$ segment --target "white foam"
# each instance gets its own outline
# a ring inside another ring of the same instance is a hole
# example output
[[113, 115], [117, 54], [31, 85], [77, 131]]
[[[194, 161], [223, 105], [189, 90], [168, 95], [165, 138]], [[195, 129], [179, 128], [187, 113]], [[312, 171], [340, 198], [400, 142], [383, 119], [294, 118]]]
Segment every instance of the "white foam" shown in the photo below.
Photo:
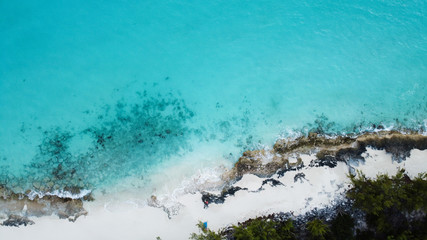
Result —
[[79, 191], [80, 192], [74, 194], [68, 191], [62, 190], [56, 190], [52, 192], [44, 192], [33, 190], [30, 191], [27, 195], [30, 200], [32, 200], [37, 197], [39, 198], [43, 198], [45, 196], [56, 196], [62, 198], [80, 199], [88, 195], [93, 191], [91, 190], [83, 189]]

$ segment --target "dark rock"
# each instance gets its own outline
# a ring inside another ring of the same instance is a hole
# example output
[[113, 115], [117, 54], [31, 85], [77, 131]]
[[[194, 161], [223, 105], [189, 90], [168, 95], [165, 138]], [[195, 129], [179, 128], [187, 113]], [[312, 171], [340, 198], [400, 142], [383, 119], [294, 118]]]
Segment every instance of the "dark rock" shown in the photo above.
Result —
[[267, 184], [269, 184], [274, 187], [278, 185], [283, 185], [280, 181], [270, 178], [271, 179], [267, 179], [262, 182], [262, 186], [261, 187]]
[[304, 166], [304, 164], [301, 158], [298, 158], [296, 163], [289, 163], [285, 166], [287, 167], [282, 168], [277, 171], [278, 177], [283, 177], [286, 172], [291, 171], [296, 171], [302, 169]]
[[225, 199], [225, 197], [221, 195], [219, 196], [213, 194], [207, 193], [202, 193], [202, 202], [204, 203], [204, 207], [206, 208], [210, 205], [209, 204], [215, 203], [216, 204], [220, 204], [224, 203]]
[[318, 167], [329, 166], [327, 167], [333, 168], [337, 166], [337, 159], [333, 156], [324, 156], [324, 157], [320, 159], [316, 159], [311, 161], [310, 164], [311, 167]]
[[326, 148], [319, 151], [316, 156], [320, 161], [318, 166], [327, 165], [334, 166], [336, 161], [342, 161], [347, 162], [350, 158], [357, 159], [363, 159], [361, 154], [366, 151], [366, 147], [370, 147], [381, 150], [385, 150], [387, 153], [391, 153], [394, 161], [400, 162], [410, 156], [410, 151], [413, 149], [417, 149], [422, 150], [427, 149], [427, 136], [416, 134], [404, 134], [397, 132], [384, 132], [379, 134], [367, 133], [356, 138], [352, 144], [339, 145], [330, 150]]
[[5, 226], [18, 227], [22, 225], [26, 226], [28, 225], [32, 225], [35, 223], [31, 220], [30, 220], [26, 217], [21, 216], [11, 214], [13, 215], [9, 215], [8, 219], [2, 222], [1, 224], [3, 226]]
[[247, 190], [247, 188], [234, 187], [230, 187], [223, 190], [219, 196], [214, 194], [208, 193], [202, 193], [202, 200], [204, 204], [205, 208], [207, 208], [211, 203], [220, 204], [224, 203], [225, 199], [229, 196], [233, 196], [237, 191], [242, 190]]
[[297, 182], [299, 179], [302, 184], [303, 180], [304, 178], [305, 180], [305, 174], [303, 173], [297, 173], [294, 177], [294, 182]]

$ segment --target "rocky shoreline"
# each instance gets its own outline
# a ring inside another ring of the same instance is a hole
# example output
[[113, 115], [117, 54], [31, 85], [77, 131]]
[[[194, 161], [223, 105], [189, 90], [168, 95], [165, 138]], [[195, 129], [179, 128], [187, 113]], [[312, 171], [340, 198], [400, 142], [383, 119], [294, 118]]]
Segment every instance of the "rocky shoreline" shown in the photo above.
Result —
[[[332, 168], [336, 167], [338, 162], [344, 162], [348, 166], [350, 161], [366, 161], [362, 155], [369, 147], [380, 150], [384, 150], [392, 155], [393, 161], [401, 162], [410, 156], [410, 151], [413, 149], [423, 150], [427, 149], [427, 136], [414, 131], [398, 132], [400, 131], [378, 131], [374, 132], [368, 132], [357, 135], [335, 136], [333, 137], [312, 132], [306, 136], [302, 136], [295, 139], [281, 139], [276, 142], [271, 150], [267, 150], [263, 149], [259, 150], [245, 151], [236, 163], [232, 169], [224, 173], [222, 177], [226, 183], [221, 193], [216, 195], [206, 192], [202, 193], [202, 200], [206, 207], [211, 203], [218, 204], [224, 203], [227, 197], [238, 191], [247, 189], [232, 186], [232, 184], [241, 179], [244, 174], [253, 174], [262, 178], [266, 178], [265, 182], [277, 180], [271, 178], [275, 173], [280, 177], [289, 171], [295, 171], [301, 169], [306, 166], [300, 156], [303, 154], [315, 155], [315, 159], [311, 160], [309, 164], [310, 167], [321, 167], [326, 166]], [[304, 173], [299, 173], [295, 176], [294, 181], [304, 178]], [[350, 173], [354, 175], [355, 173], [351, 166], [349, 166]], [[273, 182], [273, 187], [277, 184]]]
[[87, 215], [88, 212], [84, 209], [83, 204], [84, 201], [92, 201], [93, 199], [92, 195], [88, 194], [80, 198], [60, 197], [55, 195], [33, 196], [32, 191], [26, 191], [26, 194], [16, 193], [0, 185], [0, 208], [2, 211], [1, 215], [8, 218], [0, 224], [0, 225], [7, 226], [19, 226], [23, 225], [25, 226], [33, 224], [35, 223], [27, 218], [32, 217], [48, 216], [53, 214], [62, 219], [67, 219], [72, 222], [76, 221], [81, 216]]
[[302, 136], [295, 139], [279, 139], [270, 150], [256, 150], [244, 152], [232, 169], [222, 176], [227, 181], [232, 181], [241, 177], [245, 174], [254, 174], [260, 177], [269, 177], [278, 172], [282, 174], [287, 171], [291, 171], [304, 167], [300, 156], [302, 154], [315, 154], [317, 159], [309, 164], [316, 166], [324, 166], [335, 167], [338, 161], [347, 162], [352, 159], [355, 160], [364, 160], [361, 154], [366, 151], [367, 146], [380, 150], [384, 149], [387, 153], [391, 153], [394, 161], [400, 162], [410, 156], [410, 150], [415, 149], [423, 150], [427, 149], [427, 136], [413, 131], [407, 133], [395, 131], [380, 131], [376, 132], [369, 132], [358, 135], [334, 136], [333, 137], [312, 132], [306, 136]]
[[[267, 150], [263, 149], [244, 152], [232, 169], [224, 174], [224, 179], [231, 183], [238, 181], [246, 174], [253, 174], [261, 178], [265, 178], [261, 187], [256, 191], [261, 191], [265, 183], [270, 182], [273, 187], [282, 183], [270, 177], [281, 178], [287, 171], [295, 171], [306, 167], [300, 155], [307, 154], [316, 156], [309, 162], [309, 167], [326, 167], [333, 168], [337, 166], [338, 162], [344, 162], [348, 167], [350, 176], [358, 175], [351, 166], [350, 162], [365, 162], [365, 153], [368, 148], [382, 150], [391, 155], [391, 160], [400, 163], [408, 158], [413, 149], [423, 150], [427, 149], [427, 136], [417, 132], [377, 131], [348, 136], [336, 136], [332, 137], [310, 132], [307, 136], [302, 136], [295, 139], [281, 139], [277, 141], [272, 149]], [[346, 233], [341, 232], [325, 232], [325, 236], [329, 234], [347, 234], [347, 237], [352, 236], [362, 237], [366, 235], [381, 237], [385, 234], [370, 227], [371, 222], [365, 218], [372, 218], [371, 213], [365, 212], [354, 206], [354, 201], [347, 198], [341, 198], [332, 205], [322, 208], [316, 208], [303, 214], [295, 215], [291, 212], [280, 212], [247, 220], [219, 230], [218, 235], [226, 239], [236, 239], [237, 235], [250, 231], [253, 224], [264, 227], [268, 225], [275, 226], [269, 230], [278, 231], [291, 220], [293, 227], [293, 232], [289, 236], [297, 237], [303, 239], [308, 239], [312, 237], [310, 231], [306, 228], [311, 221], [319, 221], [327, 228], [336, 226], [338, 221], [350, 221], [351, 225]], [[210, 203], [219, 204], [224, 203], [228, 197], [239, 191], [247, 189], [228, 184], [219, 195], [204, 193], [201, 198], [207, 208]], [[413, 221], [413, 215], [420, 221], [420, 217], [425, 216], [425, 211], [418, 211], [406, 213], [408, 221]], [[295, 182], [304, 178], [304, 173], [300, 172], [293, 177]], [[413, 182], [406, 174], [402, 176], [408, 183]], [[209, 230], [203, 234], [217, 234]], [[419, 229], [414, 230], [421, 234]]]
[[[222, 178], [225, 184], [223, 190], [218, 194], [202, 192], [201, 200], [206, 208], [211, 204], [221, 204], [225, 202], [228, 196], [232, 196], [239, 191], [248, 191], [244, 187], [232, 186], [246, 174], [253, 174], [264, 179], [258, 190], [262, 191], [264, 185], [276, 186], [282, 184], [272, 177], [275, 173], [279, 178], [289, 171], [296, 171], [306, 167], [336, 167], [338, 162], [342, 162], [348, 165], [350, 161], [364, 161], [364, 153], [368, 147], [383, 150], [392, 155], [393, 161], [401, 162], [410, 156], [410, 150], [415, 149], [423, 150], [427, 149], [427, 136], [413, 131], [404, 132], [379, 130], [374, 132], [367, 132], [356, 135], [330, 136], [312, 132], [307, 135], [292, 139], [279, 139], [271, 149], [252, 150], [244, 152], [232, 169], [223, 173]], [[28, 217], [36, 217], [55, 214], [60, 218], [75, 222], [78, 217], [87, 214], [82, 202], [94, 200], [91, 194], [77, 198], [61, 197], [54, 195], [35, 195], [28, 191], [24, 193], [16, 193], [0, 185], [0, 206], [2, 210], [3, 226], [16, 226], [32, 224]], [[162, 208], [170, 215], [174, 215], [165, 207], [158, 203], [154, 195], [148, 202], [150, 206]], [[304, 172], [299, 172], [292, 178], [295, 182], [304, 180]], [[301, 157], [305, 153], [316, 157], [310, 161], [303, 161]], [[82, 189], [67, 189], [67, 191], [77, 193]]]

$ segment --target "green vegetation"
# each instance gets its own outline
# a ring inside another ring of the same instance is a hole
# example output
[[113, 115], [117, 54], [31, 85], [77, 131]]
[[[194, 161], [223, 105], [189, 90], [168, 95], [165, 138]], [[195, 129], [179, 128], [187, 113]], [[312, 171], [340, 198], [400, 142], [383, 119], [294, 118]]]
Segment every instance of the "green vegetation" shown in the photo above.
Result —
[[[267, 218], [259, 218], [250, 220], [238, 226], [234, 226], [227, 231], [212, 232], [208, 229], [203, 229], [203, 223], [198, 224], [202, 234], [192, 234], [190, 239], [201, 240], [218, 240], [222, 239], [249, 240], [280, 240], [303, 239], [317, 239], [321, 240], [328, 239], [337, 240], [380, 239], [395, 240], [418, 239], [423, 240], [427, 239], [427, 173], [421, 174], [412, 179], [406, 175], [404, 170], [399, 170], [395, 176], [380, 175], [375, 179], [369, 179], [359, 171], [358, 176], [349, 176], [353, 186], [347, 193], [347, 197], [353, 204], [350, 209], [338, 210], [333, 219], [326, 221], [319, 218], [297, 225], [292, 220], [280, 221]], [[365, 222], [366, 226], [361, 225], [357, 226], [355, 216], [359, 217], [358, 222]]]
[[200, 234], [192, 233], [190, 237], [190, 239], [195, 240], [218, 240], [225, 239], [222, 235], [220, 231], [218, 233], [214, 232], [209, 229], [204, 227], [203, 223], [200, 220], [199, 223], [197, 225], [201, 233]]
[[233, 235], [236, 240], [286, 240], [295, 239], [295, 236], [293, 222], [289, 220], [282, 223], [270, 220], [271, 219], [255, 219], [251, 221], [245, 226], [244, 225], [238, 226], [233, 226], [234, 230], [234, 234]]
[[427, 173], [421, 174], [412, 180], [406, 175], [404, 170], [400, 170], [395, 176], [379, 175], [375, 180], [366, 178], [362, 173], [358, 173], [358, 177], [349, 176], [354, 186], [347, 193], [347, 197], [354, 201], [354, 207], [363, 211], [367, 215], [365, 220], [368, 225], [368, 230], [357, 233], [365, 237], [369, 235], [376, 239], [424, 239], [427, 235], [427, 228], [421, 226], [427, 226], [426, 216], [427, 202]]
[[278, 232], [282, 240], [292, 240], [297, 239], [296, 237], [295, 228], [293, 222], [293, 221], [288, 219], [284, 223], [283, 222], [279, 228]]
[[380, 175], [374, 180], [366, 178], [362, 173], [359, 173], [359, 177], [349, 176], [354, 186], [347, 194], [347, 196], [355, 201], [355, 207], [359, 208], [368, 214], [372, 214], [378, 216], [388, 209], [395, 209], [404, 212], [410, 212], [416, 210], [421, 210], [425, 211], [427, 208], [427, 173], [421, 174], [412, 181], [404, 172], [404, 170], [400, 170], [396, 175], [390, 178], [388, 175]]
[[[233, 231], [232, 235], [232, 239], [239, 240], [292, 240], [296, 239], [295, 229], [293, 225], [293, 221], [289, 220], [283, 222], [279, 222], [268, 219], [258, 218], [260, 219], [254, 219], [247, 222], [243, 225], [235, 226], [232, 227]], [[224, 231], [214, 232], [208, 229], [205, 229], [202, 222], [197, 223], [200, 233], [200, 234], [191, 233], [190, 239], [197, 240], [216, 240], [227, 239]]]
[[355, 223], [354, 219], [347, 213], [343, 213], [341, 214], [337, 214], [337, 215], [331, 222], [331, 231], [336, 240], [349, 240], [353, 239], [353, 231]]
[[327, 225], [322, 221], [318, 219], [314, 219], [314, 220], [308, 222], [307, 224], [307, 228], [309, 232], [310, 238], [316, 240], [324, 240], [326, 239], [328, 234], [330, 231], [328, 225]]

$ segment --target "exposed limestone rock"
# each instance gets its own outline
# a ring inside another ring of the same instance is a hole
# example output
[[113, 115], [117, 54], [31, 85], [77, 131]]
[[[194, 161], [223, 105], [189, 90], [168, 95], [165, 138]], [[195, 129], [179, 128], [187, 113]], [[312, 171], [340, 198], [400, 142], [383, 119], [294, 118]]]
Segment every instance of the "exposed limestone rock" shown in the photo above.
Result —
[[[40, 198], [38, 196], [31, 200], [28, 196], [29, 190], [26, 194], [16, 193], [0, 185], [0, 208], [8, 215], [10, 220], [12, 221], [5, 223], [15, 227], [14, 222], [20, 222], [23, 214], [27, 217], [36, 216], [42, 216], [55, 214], [62, 218], [67, 219], [74, 222], [79, 217], [83, 215], [87, 215], [87, 211], [83, 208], [83, 200], [86, 199], [88, 200], [93, 199], [89, 194], [81, 199], [63, 198], [52, 195], [46, 195]], [[21, 225], [26, 225], [23, 222]], [[19, 219], [15, 216], [21, 217]]]
[[419, 134], [404, 134], [397, 132], [382, 132], [378, 133], [367, 133], [358, 137], [350, 144], [344, 144], [338, 145], [333, 148], [320, 150], [315, 156], [321, 161], [325, 160], [329, 161], [333, 160], [338, 161], [346, 161], [350, 158], [363, 159], [361, 155], [365, 151], [368, 146], [381, 150], [384, 150], [388, 153], [392, 153], [393, 160], [398, 161], [403, 160], [410, 155], [410, 150], [415, 149], [423, 150], [427, 149], [427, 137]]
[[301, 168], [303, 163], [300, 158], [296, 163], [289, 163], [289, 158], [296, 155], [303, 154], [316, 153], [317, 159], [310, 163], [311, 166], [324, 166], [335, 167], [338, 161], [342, 161], [346, 162], [350, 159], [363, 159], [361, 154], [366, 151], [366, 147], [371, 147], [385, 151], [392, 154], [393, 160], [400, 161], [408, 157], [412, 149], [417, 149], [422, 150], [427, 149], [427, 137], [416, 132], [411, 132], [407, 134], [395, 131], [381, 131], [379, 132], [369, 132], [356, 136], [350, 135], [333, 137], [329, 137], [312, 132], [305, 136], [300, 137], [294, 140], [285, 139], [281, 139], [276, 142], [271, 150], [257, 150], [244, 152], [231, 170], [223, 175], [224, 180], [229, 181], [239, 178], [248, 173], [254, 174], [260, 177], [269, 177], [276, 173], [282, 176], [284, 172]]
[[232, 179], [240, 177], [247, 173], [252, 173], [258, 176], [262, 177], [266, 177], [270, 176], [279, 169], [286, 168], [290, 165], [288, 159], [283, 157], [279, 154], [275, 154], [274, 150], [269, 151], [265, 150], [255, 150], [253, 151], [248, 151], [244, 152], [235, 165], [232, 170], [223, 176], [227, 179]]

